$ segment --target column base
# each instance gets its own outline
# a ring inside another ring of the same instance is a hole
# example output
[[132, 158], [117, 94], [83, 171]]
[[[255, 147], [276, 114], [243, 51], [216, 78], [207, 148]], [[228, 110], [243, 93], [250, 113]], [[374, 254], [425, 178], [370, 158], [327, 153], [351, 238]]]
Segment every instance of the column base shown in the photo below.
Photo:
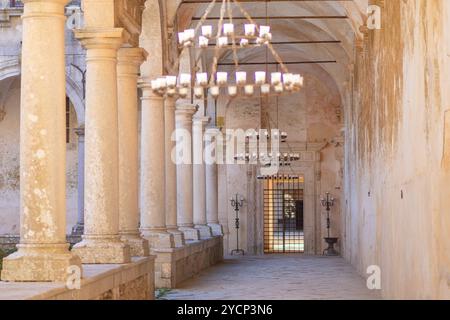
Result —
[[143, 230], [142, 235], [144, 239], [148, 240], [149, 245], [150, 249], [154, 249], [173, 248], [175, 247], [175, 244], [174, 235], [166, 231], [144, 231]]
[[122, 242], [118, 237], [103, 237], [99, 238], [90, 236], [83, 236], [83, 240], [74, 246], [72, 251], [80, 257], [83, 264], [123, 264], [131, 262], [131, 249], [129, 245]]
[[207, 225], [211, 228], [213, 236], [223, 236], [224, 234], [223, 228], [221, 224], [209, 224]]
[[185, 240], [193, 240], [195, 241], [200, 240], [200, 231], [192, 227], [179, 227], [179, 229], [182, 233], [183, 232]]
[[195, 227], [194, 228], [198, 230], [200, 234], [200, 238], [203, 239], [207, 239], [212, 237], [213, 236], [211, 227], [210, 227], [206, 225], [195, 225]]
[[122, 241], [130, 246], [130, 252], [132, 257], [146, 257], [150, 255], [150, 253], [149, 244], [147, 240], [142, 238], [139, 233], [135, 233], [137, 234], [121, 234], [120, 236]]
[[167, 232], [168, 232], [174, 236], [174, 239], [175, 247], [180, 248], [178, 247], [183, 247], [185, 244], [185, 240], [184, 233], [177, 229], [178, 228], [174, 228], [172, 229], [168, 229]]
[[11, 282], [66, 282], [69, 276], [73, 275], [72, 271], [67, 268], [75, 266], [81, 268], [81, 262], [80, 258], [68, 250], [69, 244], [46, 244], [41, 245], [17, 244], [18, 251], [3, 259], [3, 269], [1, 272], [1, 280]]
[[77, 223], [72, 229], [71, 235], [73, 236], [80, 237], [84, 234], [84, 224]]

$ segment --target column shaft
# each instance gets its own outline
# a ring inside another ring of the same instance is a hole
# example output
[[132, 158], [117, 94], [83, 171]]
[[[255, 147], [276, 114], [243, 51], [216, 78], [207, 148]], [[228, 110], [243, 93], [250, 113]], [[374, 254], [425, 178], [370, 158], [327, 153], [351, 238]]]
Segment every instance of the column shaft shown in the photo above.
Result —
[[167, 232], [165, 210], [165, 134], [164, 111], [164, 99], [154, 94], [148, 81], [143, 81], [141, 86], [143, 91], [142, 102], [141, 151], [141, 231], [144, 237], [149, 240], [150, 248], [171, 248], [175, 246], [173, 235]]
[[176, 147], [177, 161], [177, 215], [179, 228], [184, 234], [186, 240], [200, 240], [200, 234], [198, 230], [194, 228], [193, 215], [193, 178], [192, 155], [192, 118], [197, 109], [194, 105], [181, 105], [181, 104], [176, 107], [176, 135], [177, 143]]
[[209, 122], [209, 117], [195, 117], [193, 120], [193, 188], [194, 191], [193, 196], [193, 211], [195, 228], [199, 230], [201, 238], [208, 238], [212, 236], [211, 228], [207, 226], [206, 207], [206, 198], [205, 163], [203, 160], [204, 145], [203, 141], [205, 125]]
[[132, 256], [149, 256], [149, 248], [148, 241], [142, 238], [139, 231], [139, 189], [138, 184], [139, 177], [138, 168], [139, 164], [138, 149], [138, 89], [137, 84], [140, 65], [146, 58], [147, 54], [144, 49], [136, 48], [121, 48], [118, 52], [118, 63], [117, 67], [118, 87], [119, 143], [119, 231], [122, 241], [130, 245]]
[[64, 8], [67, 0], [42, 0], [38, 1], [24, 0], [22, 56], [21, 100], [20, 167], [21, 184], [20, 197], [21, 230], [18, 251], [5, 259], [1, 276], [3, 281], [67, 281], [67, 266], [81, 266], [80, 259], [69, 252], [66, 240], [66, 201], [65, 156], [66, 152], [65, 133], [65, 95]]
[[[217, 161], [206, 164], [206, 204], [207, 224], [211, 227], [213, 235], [223, 235], [223, 229], [219, 222], [218, 207], [218, 168]], [[214, 150], [214, 157], [217, 153], [216, 151], [217, 145], [215, 138], [216, 136], [221, 134], [220, 130], [216, 128], [208, 128], [206, 132], [206, 145], [210, 150]]]
[[83, 235], [84, 231], [84, 173], [85, 139], [85, 131], [84, 126], [81, 126], [75, 130], [78, 137], [78, 160], [77, 179], [78, 177], [77, 186], [77, 211], [78, 215], [77, 220], [77, 224], [73, 227], [72, 231], [72, 235], [79, 237]]
[[175, 112], [176, 98], [167, 97], [165, 100], [165, 162], [166, 182], [165, 197], [166, 219], [167, 230], [174, 235], [175, 247], [182, 247], [185, 243], [184, 234], [178, 229], [177, 214], [177, 177], [176, 164], [172, 158], [172, 153], [176, 147], [176, 143], [171, 139], [175, 133], [176, 126], [175, 121]]
[[130, 259], [130, 247], [121, 241], [119, 235], [119, 163], [118, 122], [117, 81], [117, 51], [122, 43], [122, 29], [118, 28], [107, 30], [79, 30], [74, 33], [86, 49], [87, 75], [86, 109], [85, 174], [85, 233], [83, 237], [83, 241], [75, 246], [74, 250], [82, 259], [83, 263], [128, 263]]

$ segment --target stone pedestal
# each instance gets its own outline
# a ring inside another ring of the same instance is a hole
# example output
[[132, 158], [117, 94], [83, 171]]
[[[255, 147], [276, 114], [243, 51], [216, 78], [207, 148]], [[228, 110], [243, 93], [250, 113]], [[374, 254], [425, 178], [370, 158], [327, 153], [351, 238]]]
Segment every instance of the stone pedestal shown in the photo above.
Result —
[[176, 102], [175, 98], [167, 97], [165, 100], [165, 163], [166, 190], [165, 197], [166, 221], [166, 226], [169, 233], [173, 234], [176, 247], [181, 247], [185, 245], [185, 241], [184, 234], [178, 229], [177, 216], [177, 187], [176, 185], [177, 181], [176, 164], [172, 156], [172, 152], [176, 147], [176, 143], [172, 138], [175, 134], [176, 125], [175, 124], [175, 108]]
[[130, 246], [132, 256], [149, 256], [149, 242], [141, 237], [139, 229], [139, 189], [138, 184], [139, 176], [138, 169], [139, 163], [138, 152], [138, 89], [137, 85], [140, 66], [147, 57], [147, 53], [142, 48], [121, 48], [118, 52], [118, 63], [117, 67], [118, 87], [119, 140], [119, 233], [122, 240]]
[[195, 106], [187, 104], [179, 104], [176, 108], [176, 125], [177, 131], [176, 135], [177, 143], [176, 149], [177, 159], [177, 214], [179, 230], [183, 232], [186, 240], [200, 240], [200, 234], [198, 230], [194, 228], [193, 215], [193, 178], [192, 155], [192, 118], [197, 110]]
[[66, 269], [70, 266], [77, 266], [81, 269], [81, 260], [69, 251], [66, 241], [66, 199], [65, 156], [66, 152], [65, 133], [65, 97], [64, 10], [67, 0], [24, 0], [25, 8], [23, 18], [22, 72], [21, 85], [21, 125], [20, 146], [21, 152], [20, 163], [21, 185], [20, 196], [21, 206], [21, 236], [18, 251], [4, 259], [1, 281], [66, 281], [68, 274]]
[[85, 232], [82, 242], [75, 245], [74, 250], [81, 258], [84, 263], [91, 264], [130, 263], [130, 247], [121, 241], [119, 235], [119, 158], [118, 125], [117, 78], [117, 51], [123, 42], [122, 37], [123, 29], [119, 28], [107, 29], [87, 29], [75, 31], [75, 35], [86, 49], [87, 75], [86, 111], [85, 168]]
[[143, 79], [140, 84], [143, 93], [142, 97], [141, 154], [141, 228], [142, 236], [149, 241], [150, 248], [172, 248], [175, 246], [173, 234], [167, 232], [165, 212], [165, 136], [164, 109], [164, 99], [154, 94], [148, 80]]

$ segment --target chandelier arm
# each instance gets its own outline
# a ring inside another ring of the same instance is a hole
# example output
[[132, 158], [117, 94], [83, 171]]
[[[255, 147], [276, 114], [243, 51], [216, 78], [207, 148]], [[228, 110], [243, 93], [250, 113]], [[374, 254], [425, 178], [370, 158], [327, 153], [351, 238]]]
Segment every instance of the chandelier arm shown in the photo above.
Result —
[[213, 8], [217, 1], [218, 0], [212, 0], [205, 11], [204, 15], [201, 18], [197, 24], [195, 30], [196, 35], [197, 33], [206, 20]]
[[[213, 85], [215, 80], [215, 74], [217, 73], [218, 63], [219, 57], [218, 59], [220, 46], [219, 45], [219, 41], [216, 41], [215, 50], [212, 68], [210, 80], [210, 85]], [[222, 30], [226, 7], [226, 0], [223, 0], [222, 3], [220, 13], [220, 18], [218, 23], [217, 38], [217, 39], [220, 37]]]
[[[236, 36], [234, 32], [232, 34], [232, 44], [233, 58], [235, 66], [235, 71], [238, 71], [239, 69], [239, 62], [236, 45]], [[227, 10], [230, 23], [231, 24], [233, 24], [233, 18], [231, 8], [231, 0], [227, 0]]]
[[[274, 58], [278, 63], [284, 72], [287, 73], [289, 72], [287, 67], [286, 66], [283, 62], [280, 56], [273, 47], [270, 42], [271, 41], [267, 41], [266, 45], [267, 45], [271, 52]], [[259, 27], [251, 17], [248, 13], [237, 0], [233, 0], [233, 1], [239, 8], [241, 12], [250, 22], [256, 26], [256, 29], [259, 33]]]

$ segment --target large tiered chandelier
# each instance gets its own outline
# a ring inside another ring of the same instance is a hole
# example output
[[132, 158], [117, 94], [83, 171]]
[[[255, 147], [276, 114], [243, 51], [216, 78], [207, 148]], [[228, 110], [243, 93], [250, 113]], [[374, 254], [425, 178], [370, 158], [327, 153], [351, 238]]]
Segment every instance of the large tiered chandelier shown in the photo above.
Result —
[[[217, 26], [208, 25], [204, 24], [217, 1], [212, 0], [195, 28], [185, 30], [178, 33], [178, 43], [181, 49], [192, 49], [193, 51], [214, 49], [214, 55], [210, 73], [202, 71], [194, 67], [190, 73], [181, 73], [178, 77], [172, 75], [159, 77], [151, 81], [152, 91], [161, 96], [177, 96], [184, 98], [191, 94], [198, 99], [204, 98], [207, 93], [216, 100], [222, 94], [234, 97], [241, 95], [252, 97], [259, 93], [263, 96], [277, 95], [299, 91], [303, 85], [303, 77], [299, 74], [294, 74], [290, 72], [271, 43], [272, 38], [271, 27], [267, 25], [258, 25], [237, 0], [222, 0]], [[238, 56], [238, 50], [244, 48], [266, 46], [273, 56], [282, 72], [274, 72], [269, 75], [267, 71], [256, 71], [252, 76], [240, 68]], [[220, 52], [225, 49], [232, 50], [233, 55], [234, 69], [233, 73], [218, 71]], [[232, 6], [237, 7], [247, 21], [239, 31], [233, 22]]]

